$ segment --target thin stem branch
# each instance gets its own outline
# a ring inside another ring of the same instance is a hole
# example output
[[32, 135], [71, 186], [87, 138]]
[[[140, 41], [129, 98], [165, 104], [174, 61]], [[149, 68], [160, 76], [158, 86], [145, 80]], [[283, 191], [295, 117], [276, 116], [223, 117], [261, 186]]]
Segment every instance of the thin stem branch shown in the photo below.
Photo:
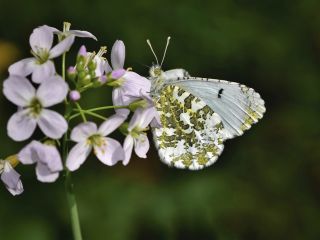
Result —
[[75, 104], [77, 108], [77, 109], [79, 112], [82, 118], [83, 122], [87, 122], [86, 116], [85, 116], [84, 112], [85, 112], [81, 107], [79, 104], [80, 103], [75, 102]]

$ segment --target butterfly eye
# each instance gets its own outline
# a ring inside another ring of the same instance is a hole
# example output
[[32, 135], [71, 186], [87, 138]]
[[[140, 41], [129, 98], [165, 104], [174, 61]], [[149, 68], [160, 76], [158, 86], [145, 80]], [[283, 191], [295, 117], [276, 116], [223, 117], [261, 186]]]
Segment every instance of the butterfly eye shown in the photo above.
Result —
[[154, 75], [156, 76], [160, 76], [161, 74], [161, 68], [159, 67], [155, 67], [154, 70]]

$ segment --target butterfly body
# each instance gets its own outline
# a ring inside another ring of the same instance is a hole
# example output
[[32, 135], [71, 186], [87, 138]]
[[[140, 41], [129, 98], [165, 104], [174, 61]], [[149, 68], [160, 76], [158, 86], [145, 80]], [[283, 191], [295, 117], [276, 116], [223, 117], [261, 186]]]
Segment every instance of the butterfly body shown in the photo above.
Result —
[[215, 162], [223, 150], [223, 142], [228, 139], [241, 135], [262, 117], [265, 111], [264, 102], [258, 93], [242, 84], [221, 80], [191, 77], [185, 69], [175, 69], [163, 72], [160, 66], [156, 65], [150, 69], [151, 90], [151, 94], [154, 100], [156, 108], [160, 116], [161, 128], [153, 128], [154, 141], [159, 153], [160, 159], [165, 163], [173, 167], [193, 170], [197, 170], [209, 166]]

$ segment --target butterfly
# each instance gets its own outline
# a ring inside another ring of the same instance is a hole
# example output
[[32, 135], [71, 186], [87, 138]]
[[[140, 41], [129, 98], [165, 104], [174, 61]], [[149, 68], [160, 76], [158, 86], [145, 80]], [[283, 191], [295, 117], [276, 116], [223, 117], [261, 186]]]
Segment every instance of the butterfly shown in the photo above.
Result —
[[156, 59], [157, 63], [150, 68], [151, 93], [155, 106], [160, 117], [161, 127], [152, 129], [154, 142], [159, 154], [161, 161], [170, 166], [183, 169], [196, 170], [202, 169], [211, 165], [216, 161], [223, 150], [224, 146], [224, 141], [241, 135], [262, 117], [266, 110], [263, 100], [255, 90], [239, 83], [222, 80], [195, 77], [191, 77], [187, 71], [183, 69], [175, 69], [167, 71], [163, 71], [161, 67], [171, 38], [169, 36], [162, 60], [160, 65], [149, 40], [147, 41]]

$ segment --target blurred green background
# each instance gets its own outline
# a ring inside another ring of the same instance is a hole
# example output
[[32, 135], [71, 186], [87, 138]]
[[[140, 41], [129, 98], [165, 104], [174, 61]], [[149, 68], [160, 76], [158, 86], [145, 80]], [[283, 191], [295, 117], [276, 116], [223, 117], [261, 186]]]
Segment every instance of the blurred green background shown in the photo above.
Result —
[[[216, 78], [243, 83], [257, 90], [266, 101], [267, 113], [262, 120], [243, 136], [226, 142], [224, 151], [215, 165], [202, 171], [192, 172], [172, 169], [161, 163], [154, 148], [149, 151], [147, 159], [132, 158], [129, 166], [124, 167], [120, 164], [111, 168], [103, 165], [92, 156], [73, 176], [79, 207], [84, 239], [96, 240], [175, 239], [179, 240], [200, 239], [234, 240], [241, 239], [320, 239], [320, 127], [319, 123], [320, 85], [320, 2], [316, 0], [253, 1], [249, 0], [191, 1], [148, 0], [136, 1], [75, 0], [47, 2], [38, 0], [18, 1], [0, 1], [0, 79], [6, 79], [8, 65], [29, 55], [29, 35], [35, 27], [47, 24], [61, 29], [63, 20], [71, 21], [73, 29], [87, 30], [96, 35], [99, 41], [79, 39], [72, 49], [68, 59], [71, 66], [79, 45], [85, 43], [89, 50], [98, 50], [100, 45], [107, 45], [110, 50], [115, 39], [121, 39], [125, 42], [127, 51], [126, 66], [144, 75], [148, 75], [148, 70], [144, 65], [150, 65], [154, 59], [144, 40], [150, 38], [156, 51], [161, 55], [168, 35], [173, 36], [163, 68], [183, 67], [195, 76]], [[37, 182], [33, 167], [19, 165], [17, 169], [22, 175], [25, 191], [21, 196], [12, 197], [1, 183], [0, 190], [0, 240], [30, 239], [35, 240], [72, 239], [68, 213], [62, 177], [52, 185]], [[5, 124], [16, 108], [1, 95], [0, 140], [2, 157], [15, 153], [27, 143], [15, 143], [6, 136]], [[84, 105], [93, 106], [110, 102], [110, 92], [105, 89], [87, 96]], [[122, 141], [123, 137], [115, 135]]]

